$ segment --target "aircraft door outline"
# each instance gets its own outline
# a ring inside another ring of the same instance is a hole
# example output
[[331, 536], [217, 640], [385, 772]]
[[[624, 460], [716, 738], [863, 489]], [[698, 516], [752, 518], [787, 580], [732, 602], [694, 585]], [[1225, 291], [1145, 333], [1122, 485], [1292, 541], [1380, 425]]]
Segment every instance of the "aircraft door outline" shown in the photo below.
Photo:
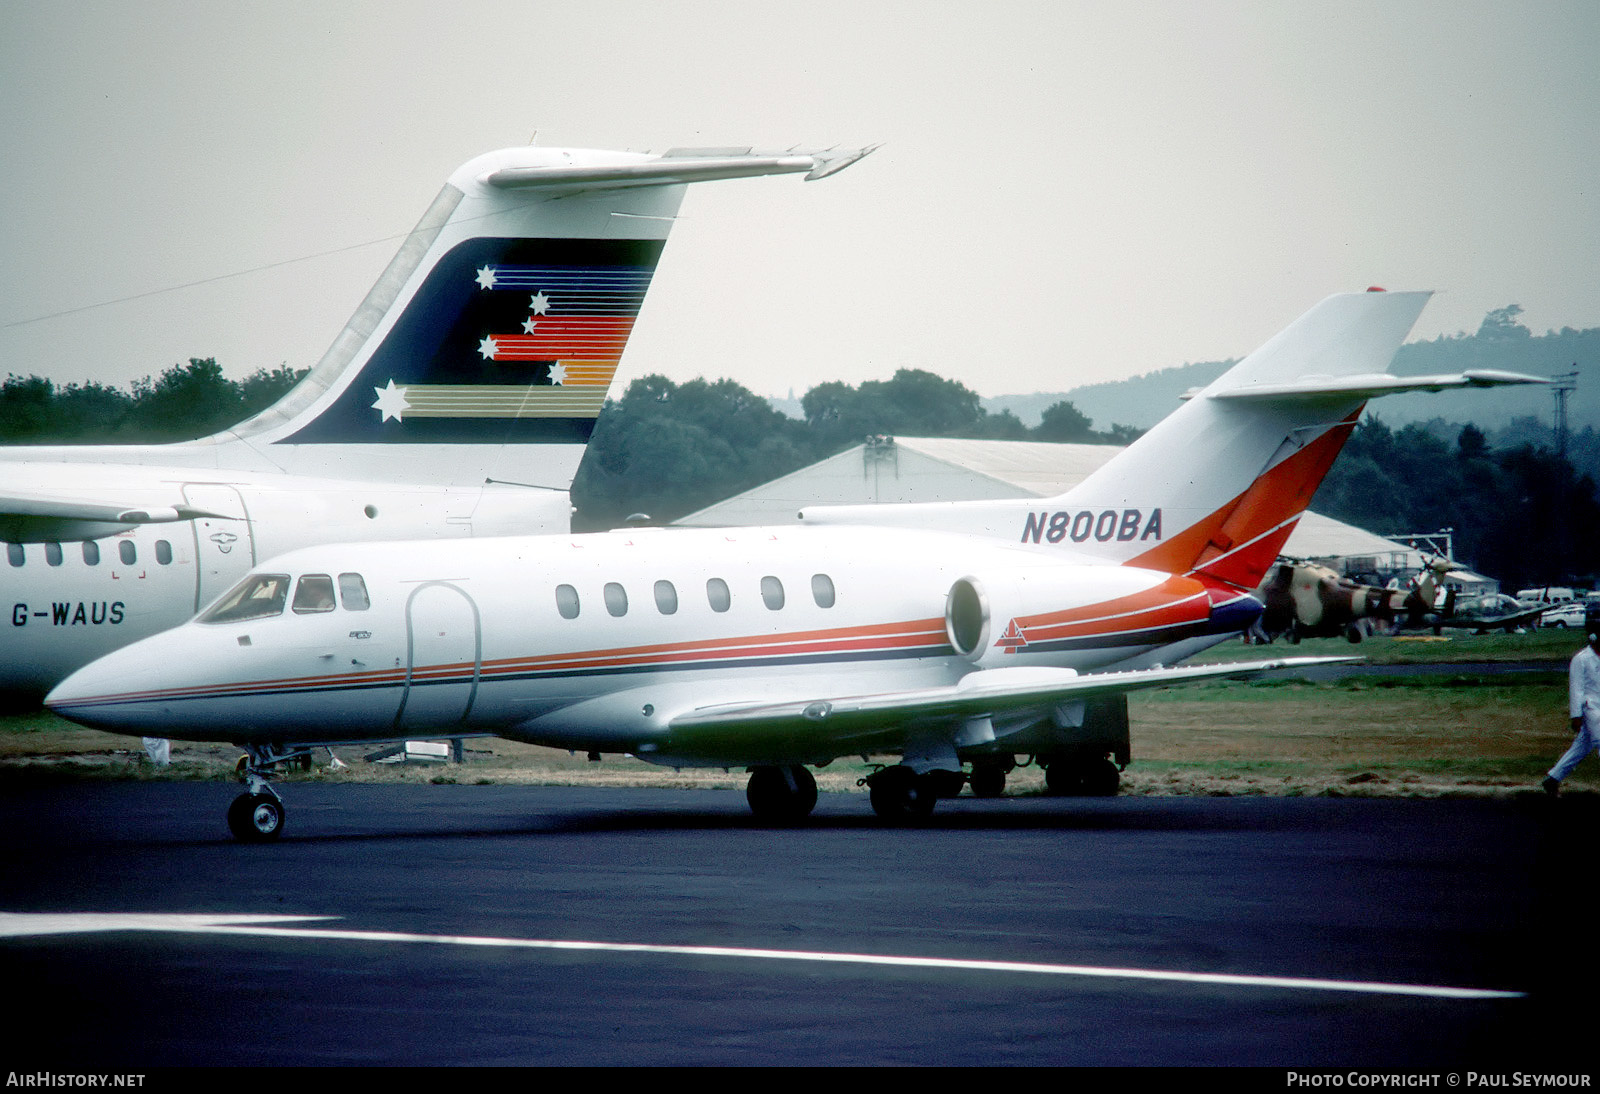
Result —
[[255, 544], [248, 511], [241, 493], [231, 485], [215, 483], [184, 483], [182, 489], [186, 504], [203, 511], [221, 514], [238, 513], [238, 517], [198, 516], [191, 521], [194, 537], [196, 568], [194, 613], [231, 588], [255, 566]]
[[[395, 715], [395, 729], [404, 730], [409, 725], [440, 725], [447, 721], [464, 722], [475, 704], [482, 669], [482, 638], [481, 613], [470, 595], [457, 584], [447, 581], [426, 581], [413, 588], [406, 602], [406, 674], [401, 699]], [[470, 681], [431, 682], [417, 679], [418, 667], [465, 664], [470, 661], [472, 668]]]

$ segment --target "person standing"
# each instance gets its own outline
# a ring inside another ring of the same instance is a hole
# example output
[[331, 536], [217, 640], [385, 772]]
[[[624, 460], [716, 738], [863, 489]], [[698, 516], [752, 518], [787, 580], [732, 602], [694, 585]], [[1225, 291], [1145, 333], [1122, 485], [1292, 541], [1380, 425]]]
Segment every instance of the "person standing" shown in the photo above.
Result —
[[1588, 754], [1600, 747], [1600, 611], [1592, 604], [1585, 612], [1585, 631], [1588, 643], [1572, 659], [1569, 670], [1569, 715], [1575, 736], [1572, 745], [1545, 777], [1541, 785], [1545, 793], [1555, 797], [1562, 782]]

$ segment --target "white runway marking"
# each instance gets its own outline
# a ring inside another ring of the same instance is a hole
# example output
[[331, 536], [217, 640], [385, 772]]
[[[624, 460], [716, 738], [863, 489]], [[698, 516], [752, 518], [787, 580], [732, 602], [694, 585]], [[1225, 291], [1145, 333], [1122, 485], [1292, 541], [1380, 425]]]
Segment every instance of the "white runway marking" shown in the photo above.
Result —
[[811, 962], [1041, 975], [1112, 978], [1280, 989], [1349, 992], [1471, 1000], [1520, 998], [1523, 992], [1439, 986], [1359, 981], [965, 959], [724, 947], [414, 934], [401, 932], [344, 930], [321, 927], [289, 927], [281, 924], [339, 918], [330, 916], [196, 914], [0, 913], [0, 938], [132, 930], [178, 933], [220, 934], [349, 941], [447, 945]]

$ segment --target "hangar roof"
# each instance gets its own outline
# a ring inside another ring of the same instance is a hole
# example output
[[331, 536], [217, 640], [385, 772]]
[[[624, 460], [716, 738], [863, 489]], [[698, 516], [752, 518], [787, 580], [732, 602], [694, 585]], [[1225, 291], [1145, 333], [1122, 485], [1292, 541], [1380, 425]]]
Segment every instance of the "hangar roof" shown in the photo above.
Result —
[[[837, 455], [761, 485], [680, 519], [677, 525], [732, 526], [796, 522], [799, 508], [814, 504], [861, 504], [1047, 497], [1067, 491], [1122, 450], [1121, 446], [938, 438], [874, 437]], [[1285, 546], [1285, 555], [1309, 559], [1372, 558], [1377, 569], [1417, 569], [1423, 564], [1420, 554], [1404, 544], [1308, 510]]]

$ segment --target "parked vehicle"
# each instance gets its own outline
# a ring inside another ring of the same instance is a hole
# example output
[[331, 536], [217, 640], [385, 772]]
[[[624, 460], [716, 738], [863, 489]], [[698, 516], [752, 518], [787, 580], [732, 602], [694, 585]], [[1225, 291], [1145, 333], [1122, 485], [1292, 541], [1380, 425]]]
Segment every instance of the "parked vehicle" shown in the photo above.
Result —
[[1539, 618], [1539, 626], [1559, 628], [1572, 627], [1582, 628], [1585, 620], [1585, 605], [1579, 601], [1559, 605], [1544, 612]]

